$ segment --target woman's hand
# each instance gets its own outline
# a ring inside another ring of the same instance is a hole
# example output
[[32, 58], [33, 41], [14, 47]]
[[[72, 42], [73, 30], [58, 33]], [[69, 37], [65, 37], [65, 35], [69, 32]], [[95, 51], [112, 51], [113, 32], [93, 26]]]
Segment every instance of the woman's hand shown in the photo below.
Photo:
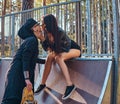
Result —
[[54, 38], [52, 34], [50, 33], [47, 34], [50, 42], [54, 43]]
[[26, 79], [25, 82], [26, 82], [26, 86], [29, 92], [30, 91], [34, 88], [33, 87], [32, 84], [29, 79]]

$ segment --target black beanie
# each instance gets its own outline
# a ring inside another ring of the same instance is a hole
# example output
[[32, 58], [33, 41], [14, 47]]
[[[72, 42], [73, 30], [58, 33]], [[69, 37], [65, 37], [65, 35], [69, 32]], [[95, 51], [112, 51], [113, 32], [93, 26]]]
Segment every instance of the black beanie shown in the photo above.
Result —
[[20, 28], [18, 32], [18, 36], [22, 39], [26, 39], [28, 37], [34, 36], [33, 31], [30, 29], [36, 24], [40, 24], [32, 18], [31, 18], [29, 19], [28, 19], [24, 25], [23, 24], [21, 28]]
[[31, 30], [32, 27], [36, 24], [37, 24], [39, 23], [32, 18], [29, 18], [24, 25], [25, 27], [28, 31]]

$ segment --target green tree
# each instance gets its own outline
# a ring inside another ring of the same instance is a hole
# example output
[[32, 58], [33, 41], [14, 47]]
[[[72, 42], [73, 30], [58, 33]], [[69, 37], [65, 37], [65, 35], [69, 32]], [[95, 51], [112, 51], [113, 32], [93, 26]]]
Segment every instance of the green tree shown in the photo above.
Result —
[[[22, 11], [34, 8], [34, 0], [23, 0], [22, 3]], [[33, 13], [31, 12], [27, 12], [26, 14], [25, 12], [22, 16], [22, 19], [21, 26], [26, 20], [27, 19], [31, 17], [33, 17]]]
[[34, 8], [34, 0], [23, 0], [22, 3], [22, 10], [27, 10], [33, 8]]
[[6, 0], [4, 0], [2, 3], [2, 15], [3, 17], [1, 19], [1, 54], [3, 58], [4, 56], [5, 45], [4, 47], [5, 40], [4, 31], [4, 27], [5, 21], [4, 16], [6, 13]]

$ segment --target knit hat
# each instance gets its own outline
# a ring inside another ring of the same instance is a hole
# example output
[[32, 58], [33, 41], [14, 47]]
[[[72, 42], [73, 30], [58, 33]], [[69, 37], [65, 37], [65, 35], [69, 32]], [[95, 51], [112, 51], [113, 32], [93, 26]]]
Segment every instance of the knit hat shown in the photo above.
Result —
[[28, 28], [28, 31], [32, 29], [31, 28], [36, 24], [40, 24], [32, 18], [29, 18], [24, 25], [27, 30]]
[[32, 18], [29, 18], [24, 25], [21, 25], [23, 26], [19, 29], [18, 34], [18, 35], [21, 39], [25, 39], [29, 37], [34, 36], [33, 31], [30, 29], [36, 24], [40, 24]]

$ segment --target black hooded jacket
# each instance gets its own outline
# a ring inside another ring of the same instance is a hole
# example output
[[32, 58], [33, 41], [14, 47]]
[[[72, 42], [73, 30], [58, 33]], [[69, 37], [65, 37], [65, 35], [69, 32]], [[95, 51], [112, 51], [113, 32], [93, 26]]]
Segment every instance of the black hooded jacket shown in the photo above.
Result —
[[[35, 67], [37, 60], [39, 63], [38, 57], [37, 59], [39, 51], [38, 50], [38, 41], [36, 37], [33, 33], [34, 32], [27, 31], [27, 30], [24, 25], [23, 25], [18, 32], [19, 37], [24, 40], [23, 41], [23, 42], [20, 47], [17, 51], [15, 57], [14, 55], [13, 60], [10, 66], [10, 70], [9, 68], [6, 79], [6, 84], [4, 96], [2, 102], [6, 102], [9, 99], [19, 99], [17, 100], [21, 101], [23, 89], [26, 86], [25, 81], [25, 80], [23, 72], [25, 71], [29, 71], [29, 74], [30, 80], [34, 88], [34, 73]], [[45, 63], [45, 60], [39, 61]]]
[[42, 47], [43, 47], [46, 52], [48, 48], [48, 47], [52, 49], [52, 50], [56, 52], [57, 49], [57, 52], [61, 53], [62, 52], [67, 52], [71, 49], [77, 49], [81, 50], [79, 45], [74, 41], [68, 37], [68, 36], [64, 30], [62, 28], [58, 27], [58, 34], [57, 34], [59, 38], [60, 49], [59, 47], [59, 50], [56, 46], [56, 43], [52, 44], [50, 43], [48, 38], [46, 35], [46, 40], [42, 42], [41, 41]]

